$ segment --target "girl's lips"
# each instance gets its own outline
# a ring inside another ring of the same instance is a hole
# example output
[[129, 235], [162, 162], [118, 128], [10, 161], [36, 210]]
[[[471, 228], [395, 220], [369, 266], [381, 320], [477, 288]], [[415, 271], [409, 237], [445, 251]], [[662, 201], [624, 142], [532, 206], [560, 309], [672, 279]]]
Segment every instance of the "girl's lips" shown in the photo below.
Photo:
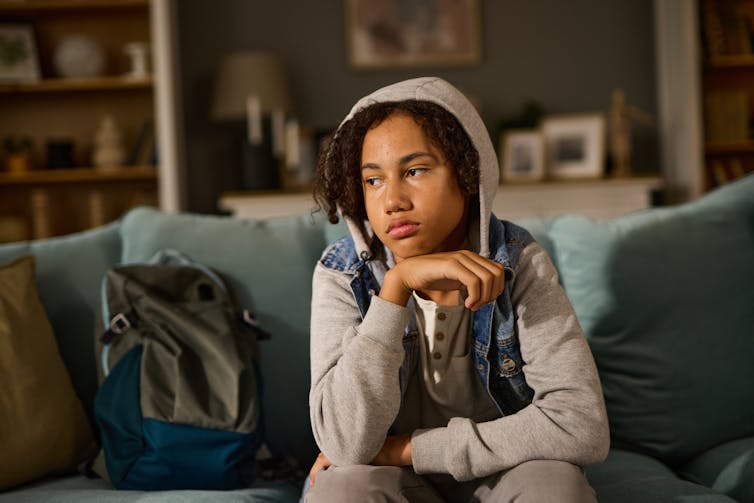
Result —
[[388, 234], [391, 238], [396, 239], [400, 239], [412, 235], [418, 228], [418, 224], [410, 222], [405, 222], [394, 226], [390, 226], [388, 230]]

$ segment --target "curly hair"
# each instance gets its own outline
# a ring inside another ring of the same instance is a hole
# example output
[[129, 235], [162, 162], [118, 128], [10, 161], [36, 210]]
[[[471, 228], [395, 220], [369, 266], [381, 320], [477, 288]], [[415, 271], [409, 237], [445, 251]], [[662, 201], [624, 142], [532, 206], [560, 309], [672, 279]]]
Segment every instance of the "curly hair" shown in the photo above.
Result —
[[391, 115], [400, 114], [412, 117], [433, 145], [442, 152], [446, 160], [455, 170], [459, 187], [466, 196], [477, 194], [479, 187], [479, 155], [471, 140], [456, 117], [441, 106], [428, 101], [407, 100], [403, 101], [375, 103], [362, 109], [340, 127], [331, 140], [321, 151], [318, 159], [313, 191], [319, 209], [325, 210], [330, 223], [337, 223], [339, 209], [343, 216], [352, 219], [364, 232], [363, 221], [367, 219], [361, 177], [361, 154], [364, 137], [369, 130], [378, 126]]

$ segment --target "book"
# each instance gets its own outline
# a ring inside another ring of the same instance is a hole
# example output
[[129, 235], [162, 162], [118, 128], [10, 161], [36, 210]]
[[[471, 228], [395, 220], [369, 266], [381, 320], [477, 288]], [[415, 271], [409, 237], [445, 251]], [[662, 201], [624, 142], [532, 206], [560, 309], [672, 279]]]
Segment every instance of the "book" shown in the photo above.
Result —
[[155, 144], [155, 139], [153, 123], [151, 120], [147, 120], [143, 124], [133, 148], [130, 153], [128, 159], [128, 165], [135, 166], [140, 166], [153, 165], [152, 157], [154, 156]]
[[748, 92], [744, 89], [731, 89], [714, 91], [707, 93], [704, 100], [705, 125], [705, 142], [712, 144], [728, 144], [746, 141], [749, 137], [749, 101]]
[[744, 2], [740, 0], [701, 0], [700, 9], [703, 48], [708, 61], [713, 63], [717, 60], [721, 60], [728, 56], [752, 55], [753, 51], [753, 45], [754, 8], [750, 2]]

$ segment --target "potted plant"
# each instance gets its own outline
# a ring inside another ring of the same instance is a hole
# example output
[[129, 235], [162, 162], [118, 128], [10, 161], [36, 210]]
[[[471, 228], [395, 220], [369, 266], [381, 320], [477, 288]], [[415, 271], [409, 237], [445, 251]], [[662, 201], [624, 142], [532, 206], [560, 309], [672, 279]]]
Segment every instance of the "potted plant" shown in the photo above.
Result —
[[6, 136], [3, 141], [3, 149], [5, 156], [5, 169], [11, 173], [22, 173], [28, 171], [31, 167], [31, 153], [33, 144], [31, 138], [26, 135], [19, 135], [15, 134]]

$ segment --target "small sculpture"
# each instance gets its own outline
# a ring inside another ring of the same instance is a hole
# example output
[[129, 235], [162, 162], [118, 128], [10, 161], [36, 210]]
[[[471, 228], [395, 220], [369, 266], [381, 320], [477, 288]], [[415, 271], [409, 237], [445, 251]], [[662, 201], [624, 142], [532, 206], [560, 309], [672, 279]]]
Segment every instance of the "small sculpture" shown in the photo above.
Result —
[[117, 167], [123, 165], [125, 161], [125, 151], [123, 146], [122, 135], [113, 117], [107, 114], [103, 118], [94, 136], [94, 146], [92, 159], [96, 168], [108, 168]]
[[142, 42], [133, 42], [125, 44], [124, 48], [124, 52], [128, 55], [130, 63], [130, 69], [126, 76], [134, 78], [142, 78], [148, 76], [150, 70], [149, 65], [149, 44]]
[[627, 103], [624, 91], [620, 89], [615, 89], [612, 94], [609, 115], [610, 136], [609, 141], [609, 148], [613, 163], [612, 176], [617, 177], [625, 177], [630, 176], [631, 170], [631, 126], [633, 121], [648, 125], [654, 125], [655, 121], [653, 116]]

